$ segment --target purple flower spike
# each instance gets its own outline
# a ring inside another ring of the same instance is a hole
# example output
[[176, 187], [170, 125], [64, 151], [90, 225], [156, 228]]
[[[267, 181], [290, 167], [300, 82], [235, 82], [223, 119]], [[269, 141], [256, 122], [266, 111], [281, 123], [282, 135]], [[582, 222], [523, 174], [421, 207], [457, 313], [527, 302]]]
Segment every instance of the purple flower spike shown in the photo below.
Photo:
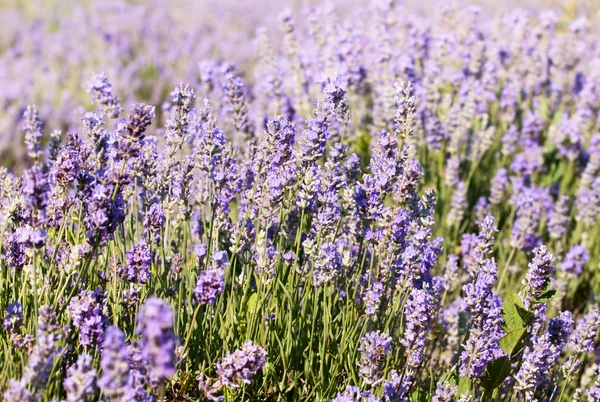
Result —
[[154, 377], [160, 381], [168, 379], [175, 373], [177, 360], [175, 352], [179, 340], [173, 331], [174, 315], [169, 305], [157, 297], [150, 297], [141, 308], [136, 318], [137, 326], [136, 331], [141, 337], [143, 354], [149, 363], [149, 369]]
[[68, 368], [67, 373], [67, 377], [64, 382], [64, 387], [67, 393], [67, 402], [73, 402], [84, 401], [87, 397], [95, 395], [94, 394], [96, 370], [92, 368], [92, 357], [87, 354], [81, 354], [78, 358], [75, 364]]
[[125, 334], [117, 327], [111, 325], [106, 331], [103, 344], [100, 365], [102, 370], [101, 375], [97, 382], [98, 386], [104, 395], [110, 398], [117, 398], [123, 396], [127, 390], [130, 367], [129, 362], [129, 354], [125, 340]]
[[120, 270], [119, 275], [121, 278], [126, 279], [135, 284], [145, 284], [150, 280], [151, 274], [150, 268], [152, 260], [152, 256], [150, 250], [144, 241], [140, 240], [138, 244], [129, 251], [126, 252], [126, 260], [127, 264]]
[[583, 271], [584, 266], [589, 262], [589, 253], [585, 247], [581, 245], [576, 244], [568, 251], [564, 259], [559, 266], [560, 270], [568, 275], [572, 275], [576, 276], [580, 275]]
[[368, 332], [360, 341], [359, 351], [361, 354], [361, 361], [358, 365], [360, 369], [360, 374], [366, 383], [370, 384], [374, 384], [382, 381], [383, 370], [387, 356], [391, 353], [391, 344], [392, 338], [388, 335], [379, 331], [375, 332]]

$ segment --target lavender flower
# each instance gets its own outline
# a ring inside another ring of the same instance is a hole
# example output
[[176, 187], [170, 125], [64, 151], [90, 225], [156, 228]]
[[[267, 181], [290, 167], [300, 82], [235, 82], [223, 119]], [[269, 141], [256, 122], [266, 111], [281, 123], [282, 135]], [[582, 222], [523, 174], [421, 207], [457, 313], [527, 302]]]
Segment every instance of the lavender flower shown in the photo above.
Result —
[[367, 391], [361, 392], [358, 387], [348, 385], [343, 393], [338, 393], [336, 398], [332, 399], [331, 402], [377, 402], [380, 400], [374, 396], [371, 392]]
[[173, 154], [186, 142], [190, 135], [189, 131], [190, 115], [195, 97], [194, 91], [188, 85], [180, 84], [171, 94], [173, 104], [170, 116], [165, 125], [166, 129], [166, 139], [167, 143], [171, 148], [170, 153]]
[[461, 158], [457, 155], [453, 155], [448, 159], [445, 173], [444, 182], [448, 187], [455, 187], [459, 183], [460, 169]]
[[79, 329], [79, 342], [81, 346], [87, 347], [101, 344], [103, 340], [104, 330], [108, 322], [105, 296], [99, 288], [94, 291], [87, 291], [83, 290], [79, 295], [74, 297], [69, 304], [68, 309], [72, 317], [73, 325]]
[[459, 272], [458, 257], [454, 253], [448, 256], [446, 264], [444, 271], [444, 287], [447, 292], [451, 292], [455, 289], [459, 282]]
[[139, 302], [140, 298], [140, 288], [133, 284], [130, 284], [129, 288], [125, 289], [123, 292], [123, 306], [127, 309], [132, 309]]
[[452, 201], [450, 205], [450, 210], [447, 216], [447, 225], [452, 226], [459, 224], [462, 220], [464, 216], [467, 206], [467, 202], [466, 198], [467, 192], [467, 188], [463, 182], [459, 182], [453, 194]]
[[577, 276], [581, 274], [585, 265], [589, 262], [589, 253], [585, 247], [577, 244], [572, 246], [559, 266], [561, 271], [568, 275], [572, 275]]
[[318, 256], [315, 259], [313, 271], [313, 283], [315, 287], [321, 286], [322, 284], [327, 283], [334, 279], [338, 274], [341, 267], [341, 255], [338, 251], [336, 245], [332, 243], [326, 243], [321, 245]]
[[527, 193], [518, 200], [518, 208], [517, 217], [514, 223], [510, 239], [510, 243], [511, 247], [523, 250], [524, 249], [532, 249], [535, 243], [535, 231], [540, 218], [541, 212], [539, 203], [534, 198], [531, 194]]
[[6, 315], [3, 321], [3, 328], [9, 333], [14, 333], [18, 332], [20, 328], [23, 324], [24, 317], [23, 316], [23, 309], [22, 305], [18, 302], [14, 301], [7, 307], [6, 311]]
[[[80, 119], [84, 127], [84, 136], [94, 147], [94, 153], [96, 158], [96, 162], [99, 164], [106, 161], [107, 157], [107, 151], [109, 147], [109, 137], [103, 126], [104, 122], [102, 114], [98, 113], [88, 112]], [[75, 139], [78, 139], [76, 135], [72, 135], [71, 139], [75, 141], [68, 141], [74, 144], [79, 144]]]
[[577, 214], [576, 216], [577, 220], [583, 223], [585, 227], [591, 227], [597, 222], [600, 211], [600, 177], [596, 177], [590, 188], [583, 188], [579, 189], [575, 203], [577, 210]]
[[28, 152], [29, 157], [38, 164], [43, 154], [42, 149], [42, 133], [41, 131], [42, 123], [38, 116], [38, 108], [34, 105], [29, 105], [26, 110], [23, 117], [24, 121], [25, 138], [25, 142]]
[[113, 94], [113, 88], [104, 72], [99, 72], [94, 74], [89, 82], [89, 87], [88, 92], [91, 93], [93, 102], [102, 106], [104, 114], [110, 118], [113, 119], [117, 118], [123, 109], [121, 107], [119, 98]]
[[158, 243], [160, 239], [160, 232], [166, 221], [166, 217], [164, 209], [160, 203], [156, 203], [151, 205], [144, 219], [144, 235], [149, 243]]
[[418, 197], [417, 192], [417, 188], [421, 181], [424, 174], [422, 167], [418, 160], [409, 158], [404, 160], [403, 165], [403, 172], [399, 179], [399, 181], [394, 196], [395, 200], [408, 206], [414, 206], [415, 201]]
[[34, 226], [44, 221], [45, 217], [45, 210], [48, 204], [48, 197], [50, 190], [50, 186], [48, 174], [38, 165], [34, 165], [33, 167], [25, 171], [23, 175], [23, 183], [22, 190], [25, 201], [25, 213], [30, 223]]
[[579, 320], [578, 320], [574, 331], [570, 340], [570, 345], [575, 354], [579, 354], [594, 351], [596, 338], [598, 334], [598, 330], [600, 327], [600, 310], [596, 309], [594, 311], [586, 315]]
[[195, 262], [196, 266], [199, 266], [204, 263], [205, 259], [206, 256], [208, 251], [206, 245], [202, 243], [203, 244], [198, 244], [194, 246]]
[[135, 284], [146, 284], [150, 279], [151, 275], [151, 271], [150, 269], [152, 261], [152, 257], [151, 252], [144, 241], [140, 240], [132, 249], [126, 252], [126, 266], [121, 269], [118, 273], [121, 278], [126, 279]]
[[87, 354], [81, 354], [75, 363], [67, 369], [67, 376], [63, 384], [67, 394], [67, 401], [71, 402], [84, 401], [87, 397], [95, 395], [94, 394], [96, 370], [91, 367], [92, 357]]
[[156, 297], [150, 297], [141, 308], [136, 319], [137, 325], [136, 332], [141, 335], [144, 354], [149, 363], [149, 368], [154, 377], [160, 381], [168, 379], [175, 373], [177, 360], [175, 352], [179, 340], [173, 331], [173, 327], [174, 315], [170, 307], [163, 301]]
[[203, 305], [206, 304], [214, 304], [218, 296], [223, 292], [225, 284], [225, 277], [223, 269], [218, 267], [212, 267], [201, 272], [198, 277], [194, 291], [195, 296], [198, 302]]
[[365, 305], [365, 311], [367, 315], [374, 315], [378, 312], [384, 292], [384, 285], [380, 282], [373, 282], [365, 291], [363, 297], [363, 301]]
[[523, 285], [525, 285], [528, 297], [538, 297], [546, 290], [550, 282], [551, 276], [555, 269], [554, 264], [555, 257], [547, 251], [547, 248], [543, 245], [542, 245], [534, 249], [534, 259], [528, 264], [529, 269], [523, 281]]
[[6, 402], [27, 402], [33, 399], [31, 393], [27, 388], [26, 384], [21, 381], [17, 381], [11, 378], [8, 388], [7, 388], [3, 395]]
[[358, 349], [361, 354], [361, 361], [357, 363], [360, 369], [360, 375], [367, 384], [375, 384], [381, 382], [385, 361], [391, 352], [391, 344], [392, 338], [386, 334], [379, 331], [375, 332], [368, 332], [360, 340], [360, 345]]
[[231, 388], [239, 388], [242, 383], [247, 384], [251, 383], [250, 379], [255, 373], [259, 371], [266, 362], [267, 352], [261, 347], [256, 345], [251, 341], [247, 341], [241, 348], [236, 350], [232, 353], [228, 353], [224, 359], [217, 362], [217, 374], [222, 385]]
[[97, 381], [97, 385], [105, 396], [111, 398], [117, 398], [123, 396], [127, 390], [130, 367], [129, 362], [129, 355], [125, 339], [125, 335], [118, 327], [112, 326], [106, 329], [102, 350], [100, 363], [101, 369], [101, 374]]
[[56, 323], [56, 313], [48, 306], [42, 306], [39, 310], [37, 333], [37, 340], [32, 352], [29, 357], [26, 368], [25, 367], [22, 380], [24, 384], [29, 384], [33, 389], [38, 390], [44, 389], [49, 380], [55, 361], [60, 352], [60, 348], [58, 344], [62, 337], [62, 332]]
[[458, 389], [458, 385], [452, 385], [446, 381], [444, 382], [438, 382], [436, 389], [435, 394], [432, 398], [432, 402], [453, 402]]
[[89, 192], [85, 192], [84, 207], [86, 212], [84, 221], [89, 231], [88, 238], [92, 244], [96, 243], [101, 244], [110, 239], [120, 223], [124, 222], [126, 202], [123, 197], [122, 192], [118, 189], [116, 181], [120, 180], [117, 173], [113, 171], [101, 171], [96, 176], [93, 183], [90, 187]]
[[413, 83], [410, 81], [406, 83], [396, 83], [394, 84], [396, 91], [394, 99], [396, 108], [395, 117], [395, 127], [398, 136], [402, 138], [408, 143], [412, 143], [412, 134], [414, 126], [415, 102]]
[[569, 196], [562, 196], [556, 203], [553, 211], [548, 223], [548, 229], [551, 239], [560, 239], [566, 235], [568, 231], [568, 227], [571, 220], [569, 213]]
[[4, 240], [5, 247], [3, 250], [4, 258], [8, 266], [11, 270], [20, 271], [29, 263], [30, 257], [26, 253], [26, 244], [22, 241], [22, 237], [18, 231], [7, 235]]
[[494, 177], [491, 181], [489, 200], [490, 206], [494, 207], [500, 205], [504, 197], [505, 192], [508, 184], [508, 179], [507, 170], [503, 168], [499, 168]]
[[546, 384], [547, 380], [546, 376], [560, 355], [566, 345], [567, 339], [571, 331], [572, 320], [570, 312], [560, 312], [555, 319], [551, 319], [547, 330], [543, 335], [534, 338], [532, 347], [526, 347], [522, 359], [522, 365], [519, 371], [515, 376], [515, 388], [523, 393], [525, 400], [530, 401], [538, 400], [538, 394], [540, 389]]
[[[230, 266], [227, 260], [227, 253], [224, 251], [215, 251], [212, 256], [212, 265], [207, 269], [201, 272], [196, 283], [196, 287], [194, 289], [194, 294], [199, 304], [214, 304], [218, 296], [222, 293], [225, 288], [225, 269]], [[203, 248], [198, 249], [197, 255], [202, 255], [207, 251]]]
[[465, 375], [476, 379], [482, 375], [486, 366], [494, 360], [503, 356], [503, 352], [499, 345], [499, 341], [504, 335], [501, 325], [502, 324], [501, 311], [502, 301], [499, 296], [493, 294], [493, 287], [497, 276], [495, 260], [487, 259], [480, 269], [472, 283], [466, 284], [463, 289], [468, 310], [472, 317], [472, 324], [469, 337], [463, 346], [464, 350], [460, 356], [461, 363], [460, 370], [461, 375]]
[[407, 357], [406, 367], [408, 372], [415, 371], [422, 363], [425, 353], [425, 344], [428, 334], [431, 329], [431, 323], [436, 305], [433, 296], [425, 289], [413, 289], [409, 294], [404, 313], [406, 321], [406, 326], [400, 344], [404, 346]]
[[389, 379], [385, 381], [384, 385], [383, 387], [384, 391], [383, 395], [386, 402], [393, 402], [398, 401], [405, 402], [408, 400], [407, 395], [409, 390], [412, 384], [412, 380], [410, 377], [406, 378], [402, 375], [398, 374], [397, 370], [392, 370], [389, 375]]
[[246, 86], [243, 80], [239, 77], [230, 74], [223, 88], [229, 102], [235, 129], [239, 132], [243, 132], [246, 136], [246, 140], [252, 139], [254, 135], [254, 131], [248, 120], [248, 114], [245, 97], [245, 90]]
[[77, 151], [70, 146], [67, 146], [59, 151], [53, 166], [54, 177], [60, 185], [66, 188], [69, 184], [75, 181], [80, 173], [83, 162], [81, 153]]
[[120, 153], [125, 156], [138, 157], [145, 136], [145, 132], [148, 126], [152, 123], [152, 120], [155, 116], [155, 107], [140, 103], [134, 105], [132, 112], [128, 115], [126, 119], [121, 122], [118, 130], [120, 134], [119, 143]]
[[600, 401], [600, 379], [599, 372], [600, 368], [596, 370], [596, 379], [592, 385], [586, 391], [588, 397], [591, 402], [596, 402]]

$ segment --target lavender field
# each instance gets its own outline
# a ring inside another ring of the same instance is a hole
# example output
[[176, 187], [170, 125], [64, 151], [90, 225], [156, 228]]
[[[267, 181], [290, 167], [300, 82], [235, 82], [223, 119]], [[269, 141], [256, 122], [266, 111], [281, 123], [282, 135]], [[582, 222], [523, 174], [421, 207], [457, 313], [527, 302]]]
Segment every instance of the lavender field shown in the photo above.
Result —
[[0, 398], [6, 402], [59, 401], [320, 401], [355, 402], [600, 401], [600, 35], [593, 2], [564, 6], [522, 3], [528, 9], [437, 3], [424, 10], [392, 0], [291, 4], [269, 2], [119, 1], [45, 2], [13, 0], [0, 7]]

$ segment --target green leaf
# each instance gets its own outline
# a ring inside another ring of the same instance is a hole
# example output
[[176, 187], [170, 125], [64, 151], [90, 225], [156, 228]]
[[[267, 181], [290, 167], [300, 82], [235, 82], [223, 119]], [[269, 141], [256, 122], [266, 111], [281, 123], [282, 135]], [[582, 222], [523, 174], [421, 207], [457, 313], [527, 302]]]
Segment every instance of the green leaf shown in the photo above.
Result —
[[459, 379], [458, 389], [457, 392], [457, 396], [460, 396], [464, 394], [468, 391], [468, 392], [472, 393], [473, 385], [471, 379], [465, 376], [461, 376]]
[[549, 110], [548, 103], [544, 101], [541, 101], [539, 105], [539, 114], [541, 118], [545, 121], [547, 119]]
[[534, 298], [536, 302], [546, 302], [550, 300], [555, 296], [556, 292], [556, 290], [550, 290], [546, 292], [539, 296]]
[[526, 328], [517, 328], [507, 333], [504, 337], [500, 339], [499, 344], [502, 349], [507, 355], [512, 356], [518, 345], [520, 344], [526, 333]]
[[485, 400], [491, 397], [493, 390], [502, 385], [503, 381], [511, 374], [511, 363], [509, 357], [503, 357], [493, 361], [487, 366], [483, 376], [480, 379], [481, 385], [486, 391], [482, 399]]
[[247, 315], [248, 317], [252, 316], [256, 313], [257, 309], [258, 301], [258, 297], [257, 293], [253, 293], [248, 299], [247, 303], [246, 304]]
[[409, 401], [412, 402], [426, 402], [427, 400], [427, 395], [424, 391], [423, 393], [420, 388], [416, 387], [412, 391], [409, 397]]
[[563, 113], [563, 112], [560, 108], [553, 116], [551, 121], [551, 125], [552, 123], [554, 125], [559, 123], [562, 117]]
[[525, 324], [528, 323], [533, 316], [533, 313], [527, 310], [522, 307], [517, 305], [516, 308], [517, 311], [520, 317], [521, 317]]
[[524, 327], [525, 321], [519, 311], [519, 309], [523, 310], [523, 306], [522, 301], [520, 297], [517, 293], [513, 292], [505, 298], [504, 303], [502, 309], [502, 315], [507, 332]]

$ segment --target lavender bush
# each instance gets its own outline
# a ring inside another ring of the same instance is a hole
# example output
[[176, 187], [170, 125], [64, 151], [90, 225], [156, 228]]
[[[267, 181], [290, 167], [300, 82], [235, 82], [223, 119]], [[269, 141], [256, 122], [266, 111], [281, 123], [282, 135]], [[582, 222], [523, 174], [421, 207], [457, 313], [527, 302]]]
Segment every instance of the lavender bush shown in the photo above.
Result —
[[[52, 13], [36, 21], [17, 11], [0, 11], [1, 20], [14, 16], [27, 34], [13, 32], [0, 42], [0, 124], [7, 157], [0, 173], [0, 391], [6, 401], [62, 401], [297, 400], [382, 402], [463, 401], [599, 401], [600, 251], [600, 51], [597, 32], [590, 19], [553, 12], [508, 11], [493, 17], [475, 7], [441, 5], [429, 14], [410, 13], [404, 6], [385, 0], [341, 10], [331, 4], [281, 12], [278, 18], [249, 18], [252, 29], [197, 24], [194, 30], [161, 2], [95, 4], [75, 9], [55, 20]], [[27, 83], [15, 73], [42, 65], [44, 70]], [[74, 34], [82, 40], [66, 47], [50, 47]], [[22, 137], [23, 153], [10, 142]]]

